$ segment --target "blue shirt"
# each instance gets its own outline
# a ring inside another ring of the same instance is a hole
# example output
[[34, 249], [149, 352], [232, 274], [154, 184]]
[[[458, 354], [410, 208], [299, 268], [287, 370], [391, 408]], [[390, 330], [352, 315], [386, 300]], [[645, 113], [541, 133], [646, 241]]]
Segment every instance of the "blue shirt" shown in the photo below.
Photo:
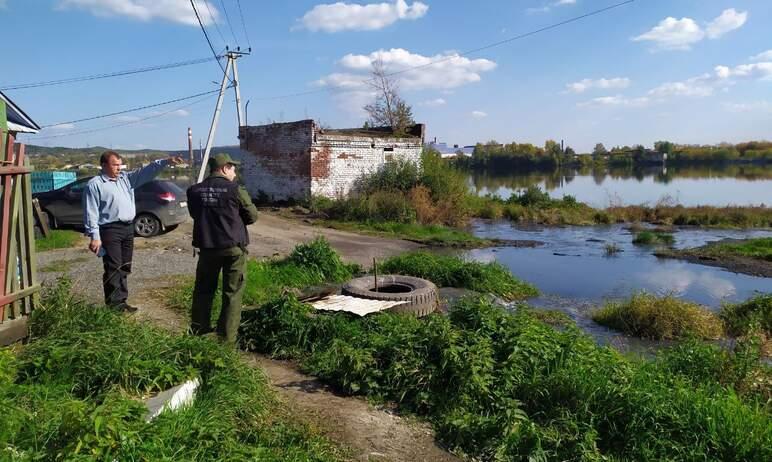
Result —
[[154, 179], [169, 162], [165, 159], [157, 160], [142, 168], [128, 173], [121, 172], [117, 178], [111, 178], [103, 174], [96, 176], [89, 181], [83, 195], [84, 222], [85, 234], [95, 240], [101, 240], [99, 226], [115, 222], [133, 222], [136, 212], [134, 193], [134, 189]]

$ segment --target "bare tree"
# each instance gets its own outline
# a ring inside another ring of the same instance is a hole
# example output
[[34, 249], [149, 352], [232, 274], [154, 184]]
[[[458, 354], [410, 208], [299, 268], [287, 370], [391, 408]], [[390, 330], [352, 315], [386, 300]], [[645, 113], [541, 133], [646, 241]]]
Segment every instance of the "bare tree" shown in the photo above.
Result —
[[368, 82], [376, 91], [376, 97], [373, 103], [365, 105], [364, 109], [368, 114], [369, 118], [365, 125], [367, 127], [391, 127], [395, 135], [405, 135], [408, 128], [415, 123], [412, 114], [412, 108], [400, 97], [398, 85], [395, 79], [387, 74], [382, 59], [380, 57], [372, 63], [372, 77]]

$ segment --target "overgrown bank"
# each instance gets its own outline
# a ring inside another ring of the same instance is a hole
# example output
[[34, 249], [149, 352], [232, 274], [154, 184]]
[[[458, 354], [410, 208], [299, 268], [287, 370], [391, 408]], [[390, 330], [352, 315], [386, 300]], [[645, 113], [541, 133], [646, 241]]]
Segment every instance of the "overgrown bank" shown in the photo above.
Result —
[[[67, 283], [61, 283], [35, 313], [32, 322], [32, 341], [23, 347], [0, 350], [0, 408], [4, 409], [0, 423], [0, 459], [18, 461], [47, 460], [147, 460], [320, 461], [343, 460], [341, 452], [308, 428], [293, 420], [275, 399], [262, 373], [241, 363], [236, 353], [211, 340], [198, 337], [175, 335], [125, 319], [116, 313], [72, 299]], [[145, 408], [137, 399], [174, 385], [193, 376], [200, 376], [203, 383], [192, 406], [180, 411], [165, 413], [150, 423], [144, 423]]]
[[772, 238], [757, 238], [741, 240], [726, 240], [710, 243], [700, 247], [680, 250], [672, 249], [659, 251], [655, 253], [658, 257], [676, 258], [706, 265], [722, 267], [737, 272], [764, 277], [772, 277]]
[[378, 233], [390, 233], [396, 236], [421, 240], [431, 243], [433, 236], [437, 236], [433, 243], [475, 246], [474, 237], [467, 233], [457, 234], [451, 239], [442, 239], [449, 234], [448, 228], [462, 228], [470, 218], [505, 219], [517, 222], [551, 225], [592, 225], [616, 223], [652, 223], [662, 225], [738, 228], [772, 228], [772, 209], [764, 206], [734, 207], [715, 207], [707, 206], [687, 207], [675, 204], [661, 203], [653, 205], [623, 206], [596, 209], [569, 196], [557, 200], [534, 185], [516, 192], [506, 199], [495, 196], [477, 196], [470, 191], [464, 174], [431, 150], [425, 150], [420, 165], [408, 162], [390, 162], [378, 171], [361, 177], [348, 197], [335, 200], [314, 197], [309, 204], [311, 211], [335, 226]]
[[727, 380], [713, 347], [701, 344], [673, 349], [655, 361], [630, 360], [612, 349], [600, 347], [572, 325], [559, 332], [536, 319], [527, 308], [509, 313], [483, 299], [467, 299], [452, 307], [447, 316], [433, 315], [421, 319], [384, 313], [357, 319], [343, 314], [311, 314], [311, 308], [290, 297], [278, 298], [247, 314], [241, 336], [249, 349], [299, 361], [305, 369], [345, 392], [398, 403], [402, 409], [429, 418], [444, 444], [481, 460], [768, 460], [772, 455], [772, 427], [764, 395], [753, 386], [750, 370], [739, 367], [741, 357], [727, 356], [735, 380]]
[[[447, 316], [438, 314], [419, 319], [385, 313], [358, 318], [345, 314], [318, 314], [289, 294], [273, 293], [259, 308], [245, 313], [241, 334], [244, 348], [298, 361], [303, 368], [345, 393], [364, 395], [376, 401], [397, 402], [402, 410], [422, 416], [431, 422], [445, 445], [482, 460], [765, 460], [772, 456], [772, 431], [764, 390], [755, 385], [757, 369], [747, 354], [728, 353], [725, 357], [717, 348], [697, 342], [668, 351], [655, 361], [628, 359], [611, 348], [599, 347], [571, 324], [557, 330], [541, 322], [526, 306], [509, 313], [484, 298], [465, 299], [451, 308]], [[384, 262], [382, 268], [397, 272], [407, 268], [440, 283], [456, 278], [464, 285], [505, 294], [512, 284], [496, 284], [496, 270], [481, 271], [416, 254]], [[302, 253], [309, 256], [302, 268], [318, 269], [319, 280], [335, 279], [340, 261], [316, 260], [327, 252]], [[290, 258], [270, 265], [277, 272], [294, 261]]]

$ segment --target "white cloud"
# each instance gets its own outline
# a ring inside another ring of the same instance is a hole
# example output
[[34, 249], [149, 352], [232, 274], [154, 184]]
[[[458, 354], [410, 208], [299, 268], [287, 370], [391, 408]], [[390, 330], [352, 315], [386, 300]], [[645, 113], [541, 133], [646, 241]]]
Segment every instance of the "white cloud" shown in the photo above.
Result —
[[128, 115], [121, 115], [113, 117], [115, 120], [121, 122], [135, 122], [140, 120], [140, 117], [136, 116]]
[[750, 58], [751, 61], [772, 61], [772, 49], [771, 49], [764, 52], [758, 54]]
[[633, 38], [632, 41], [646, 41], [653, 42], [657, 48], [664, 50], [690, 50], [694, 44], [706, 38], [717, 39], [729, 32], [743, 26], [747, 20], [748, 12], [738, 12], [733, 8], [724, 10], [718, 17], [707, 23], [704, 30], [694, 19], [686, 17], [679, 19], [668, 17], [663, 20], [656, 26], [647, 32]]
[[180, 117], [186, 117], [190, 115], [190, 112], [184, 109], [178, 109], [174, 111], [169, 114]]
[[299, 19], [297, 28], [303, 28], [313, 31], [322, 31], [332, 33], [347, 30], [376, 30], [384, 28], [400, 20], [414, 20], [422, 17], [427, 13], [429, 6], [416, 0], [409, 6], [405, 0], [395, 0], [397, 1], [362, 5], [354, 3], [339, 2], [332, 4], [324, 4], [316, 5]]
[[602, 78], [594, 80], [592, 79], [584, 79], [577, 82], [570, 83], [566, 85], [566, 91], [574, 93], [582, 93], [590, 89], [596, 88], [599, 89], [621, 89], [629, 87], [631, 82], [629, 78], [623, 77], [616, 77], [614, 78]]
[[689, 50], [692, 44], [700, 41], [704, 38], [705, 34], [698, 24], [691, 18], [681, 18], [680, 20], [672, 17], [667, 17], [651, 30], [632, 39], [634, 41], [649, 41], [653, 42], [660, 48], [666, 50]]
[[650, 96], [657, 98], [665, 98], [673, 96], [705, 97], [713, 94], [715, 86], [715, 79], [709, 74], [703, 74], [703, 75], [678, 82], [666, 82], [653, 89], [648, 92]]
[[62, 124], [54, 125], [48, 128], [54, 130], [67, 131], [75, 129], [75, 124], [71, 123], [64, 123]]
[[[63, 8], [80, 8], [99, 16], [124, 16], [143, 21], [149, 21], [155, 19], [161, 19], [193, 26], [198, 26], [198, 22], [189, 1], [181, 0], [60, 0], [59, 6]], [[206, 25], [219, 20], [220, 14], [211, 1], [198, 0], [196, 4], [202, 21]], [[211, 9], [211, 16], [208, 14]]]
[[487, 117], [488, 114], [485, 112], [479, 110], [475, 110], [471, 112], [471, 116], [474, 118], [479, 119]]
[[757, 112], [772, 113], [772, 102], [766, 101], [754, 101], [756, 102], [740, 103], [724, 103], [724, 107], [727, 111], [732, 112], [738, 113], [753, 112]]
[[619, 95], [615, 95], [613, 96], [609, 96], [597, 97], [585, 102], [581, 102], [576, 105], [579, 107], [600, 107], [604, 106], [625, 107], [641, 107], [646, 106], [650, 103], [650, 99], [646, 97], [629, 98]]
[[749, 64], [743, 64], [731, 68], [727, 66], [716, 66], [714, 70], [717, 78], [724, 80], [725, 79], [748, 79], [757, 80], [755, 79], [767, 80], [772, 79], [772, 61], [770, 62], [760, 62]]
[[550, 2], [541, 7], [536, 7], [526, 8], [526, 12], [530, 14], [539, 13], [546, 13], [550, 11], [553, 7], [557, 7], [569, 5], [575, 5], [577, 2], [577, 0], [559, 0], [552, 2]]
[[446, 100], [442, 98], [437, 98], [430, 100], [422, 101], [419, 105], [427, 107], [436, 107], [441, 106], [446, 104]]
[[734, 8], [730, 8], [723, 11], [721, 15], [716, 18], [707, 25], [706, 32], [707, 37], [711, 39], [716, 39], [733, 30], [735, 30], [743, 26], [747, 20], [748, 14], [747, 12], [737, 12]]
[[[482, 73], [493, 70], [496, 66], [495, 62], [485, 59], [471, 59], [461, 56], [456, 53], [428, 56], [412, 53], [404, 49], [397, 48], [388, 50], [381, 50], [365, 55], [358, 55], [348, 54], [339, 61], [340, 65], [353, 72], [362, 72], [358, 78], [362, 83], [358, 86], [367, 85], [364, 81], [368, 78], [373, 62], [381, 60], [387, 73], [399, 73], [394, 76], [401, 87], [406, 90], [439, 89], [449, 89], [480, 81]], [[337, 81], [336, 86], [351, 87], [357, 87], [356, 81], [350, 74], [333, 74], [324, 79], [327, 85], [333, 84], [329, 80]]]

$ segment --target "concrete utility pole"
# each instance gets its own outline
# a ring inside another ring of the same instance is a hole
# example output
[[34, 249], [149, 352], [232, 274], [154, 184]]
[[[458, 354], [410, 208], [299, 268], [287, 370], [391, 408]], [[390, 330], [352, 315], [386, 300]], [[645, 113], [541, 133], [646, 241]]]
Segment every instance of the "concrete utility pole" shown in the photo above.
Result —
[[189, 159], [190, 177], [189, 181], [192, 183], [195, 170], [195, 166], [194, 162], [192, 142], [192, 130], [189, 126], [188, 131], [188, 149]]
[[[248, 55], [248, 52], [242, 52], [237, 49], [237, 51], [229, 51], [226, 53], [227, 61], [220, 88], [215, 110], [211, 124], [204, 153], [202, 159], [197, 182], [203, 181], [205, 175], [209, 157], [217, 128], [221, 111], [223, 99], [225, 91], [229, 86], [227, 84], [230, 79], [231, 84], [235, 91], [237, 115], [239, 127], [244, 124], [244, 120], [241, 107], [241, 100], [236, 60], [242, 56]], [[231, 81], [230, 76], [231, 70], [233, 70], [233, 78]]]

